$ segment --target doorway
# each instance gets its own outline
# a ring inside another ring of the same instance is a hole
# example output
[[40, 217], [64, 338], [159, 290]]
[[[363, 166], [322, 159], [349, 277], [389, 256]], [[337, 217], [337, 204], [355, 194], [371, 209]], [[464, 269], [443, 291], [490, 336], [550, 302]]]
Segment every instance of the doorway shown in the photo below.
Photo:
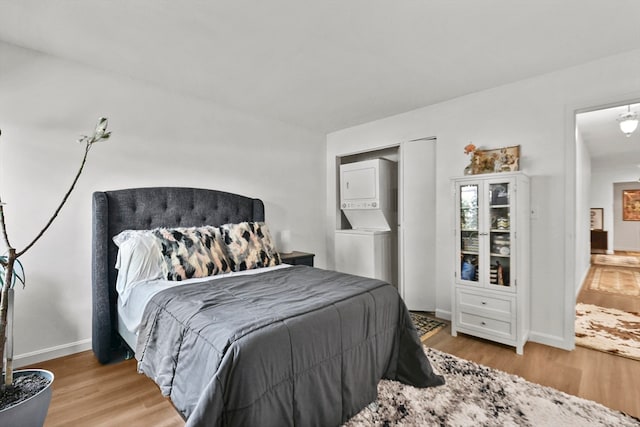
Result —
[[[622, 190], [627, 189], [640, 189], [640, 129], [626, 136], [619, 126], [621, 115], [631, 111], [640, 113], [640, 104], [637, 100], [610, 104], [575, 112], [576, 194], [575, 204], [576, 220], [575, 254], [576, 306], [573, 315], [575, 322], [576, 344], [603, 351], [616, 347], [616, 352], [625, 353], [624, 340], [616, 339], [617, 328], [596, 327], [595, 316], [611, 316], [607, 322], [623, 313], [640, 311], [640, 234], [640, 222], [622, 221]], [[598, 243], [605, 250], [592, 252], [593, 236], [605, 240]], [[604, 339], [598, 334], [607, 335], [605, 329], [611, 332]], [[625, 333], [638, 334], [637, 330]], [[626, 253], [630, 250], [637, 253]]]
[[[431, 137], [402, 142], [393, 146], [337, 156], [336, 161], [336, 233], [352, 228], [349, 221], [340, 208], [340, 180], [339, 173], [340, 165], [380, 158], [397, 163], [397, 184], [393, 198], [395, 202], [396, 223], [392, 235], [391, 246], [393, 273], [393, 282], [409, 309], [426, 312], [435, 312], [436, 294], [435, 271], [435, 219], [436, 215], [435, 196], [435, 150], [436, 138]], [[337, 249], [333, 253], [337, 257]]]

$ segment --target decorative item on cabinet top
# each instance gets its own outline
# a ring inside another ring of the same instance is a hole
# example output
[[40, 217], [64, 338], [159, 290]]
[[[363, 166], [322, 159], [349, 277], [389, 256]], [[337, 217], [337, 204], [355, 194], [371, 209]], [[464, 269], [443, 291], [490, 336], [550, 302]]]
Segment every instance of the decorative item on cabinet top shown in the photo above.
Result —
[[464, 148], [464, 153], [471, 156], [470, 163], [464, 170], [464, 175], [469, 175], [504, 172], [513, 172], [519, 170], [520, 150], [520, 145], [504, 147], [496, 149], [478, 149], [474, 144], [470, 143]]
[[475, 144], [469, 143], [464, 148], [464, 153], [467, 155], [471, 155], [470, 161], [468, 165], [465, 167], [464, 171], [464, 175], [469, 175], [473, 174], [473, 167], [476, 148]]

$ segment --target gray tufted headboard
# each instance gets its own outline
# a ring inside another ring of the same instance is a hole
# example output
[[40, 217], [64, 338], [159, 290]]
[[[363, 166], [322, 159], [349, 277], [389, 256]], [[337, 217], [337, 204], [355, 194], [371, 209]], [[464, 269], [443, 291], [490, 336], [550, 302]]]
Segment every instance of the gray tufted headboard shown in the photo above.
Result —
[[101, 363], [107, 363], [113, 358], [113, 350], [121, 343], [117, 333], [116, 303], [117, 295], [115, 288], [116, 276], [115, 262], [117, 255], [117, 248], [111, 238], [125, 229], [152, 229], [158, 227], [168, 227], [214, 225], [247, 221], [264, 221], [264, 206], [261, 200], [215, 190], [173, 187], [155, 187], [153, 188], [137, 188], [93, 193], [92, 268], [92, 347], [95, 355]]

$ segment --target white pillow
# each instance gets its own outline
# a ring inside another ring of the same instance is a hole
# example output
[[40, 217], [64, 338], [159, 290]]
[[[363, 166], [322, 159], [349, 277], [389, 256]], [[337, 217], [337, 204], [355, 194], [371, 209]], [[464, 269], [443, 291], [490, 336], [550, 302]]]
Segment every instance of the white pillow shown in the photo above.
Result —
[[113, 237], [113, 241], [119, 248], [115, 267], [118, 271], [116, 283], [116, 288], [123, 305], [125, 305], [131, 291], [136, 285], [151, 280], [159, 279], [163, 276], [162, 265], [163, 259], [160, 248], [155, 238], [149, 230], [126, 230]]

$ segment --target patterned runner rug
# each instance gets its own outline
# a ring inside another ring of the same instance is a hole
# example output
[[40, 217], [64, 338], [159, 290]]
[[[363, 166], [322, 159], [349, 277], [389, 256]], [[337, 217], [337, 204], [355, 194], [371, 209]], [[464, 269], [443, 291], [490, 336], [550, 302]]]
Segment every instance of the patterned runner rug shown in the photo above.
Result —
[[589, 304], [577, 303], [576, 308], [576, 322], [575, 326], [576, 344], [585, 347], [633, 359], [640, 360], [640, 315], [615, 309], [601, 307]]
[[555, 389], [531, 383], [519, 377], [474, 363], [433, 349], [424, 349], [435, 371], [445, 377], [446, 385], [421, 390], [395, 381], [383, 380], [378, 384], [378, 399], [347, 422], [344, 426], [388, 426], [392, 425], [411, 426], [609, 426], [640, 426], [640, 420], [633, 418], [594, 402], [566, 394]]
[[593, 274], [589, 288], [593, 290], [632, 296], [640, 296], [640, 269], [627, 269], [606, 267], [594, 266]]
[[627, 267], [640, 267], [640, 257], [636, 256], [624, 255], [605, 255], [591, 255], [591, 261], [593, 264], [602, 265], [620, 266]]
[[421, 312], [410, 311], [410, 315], [413, 322], [417, 330], [420, 337], [421, 341], [424, 341], [430, 337], [434, 335], [441, 329], [445, 326], [445, 323], [439, 321]]

